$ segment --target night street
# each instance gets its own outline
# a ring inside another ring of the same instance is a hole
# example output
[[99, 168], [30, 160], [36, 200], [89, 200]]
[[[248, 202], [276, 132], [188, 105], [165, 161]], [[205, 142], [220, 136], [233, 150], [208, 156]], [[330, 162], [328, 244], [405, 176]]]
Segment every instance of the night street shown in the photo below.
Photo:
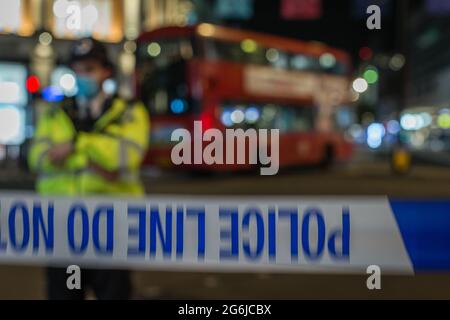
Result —
[[[253, 171], [246, 171], [234, 173], [191, 173], [176, 169], [172, 170], [148, 169], [143, 173], [147, 194], [192, 195], [330, 195], [350, 195], [363, 196], [367, 195], [414, 198], [445, 198], [450, 196], [450, 165], [437, 165], [433, 162], [418, 160], [407, 175], [397, 175], [392, 172], [388, 157], [365, 151], [356, 154], [352, 162], [345, 164], [337, 164], [325, 171], [318, 167], [300, 167], [283, 169], [278, 175], [266, 177], [260, 176]], [[13, 167], [0, 169], [0, 189], [6, 190], [10, 189], [30, 191], [34, 188], [34, 179], [32, 175], [24, 173]], [[442, 159], [446, 156], [434, 154], [434, 159]]]
[[[151, 194], [178, 195], [319, 195], [361, 196], [365, 195], [416, 198], [444, 198], [450, 196], [450, 168], [421, 164], [414, 166], [409, 176], [399, 177], [392, 174], [389, 163], [382, 159], [374, 160], [371, 155], [365, 153], [356, 157], [355, 161], [347, 165], [336, 165], [328, 173], [316, 168], [295, 168], [286, 170], [276, 177], [261, 177], [251, 172], [246, 172], [235, 175], [220, 174], [197, 177], [181, 172], [162, 172], [158, 170], [150, 170], [146, 172], [146, 187]], [[386, 276], [382, 278], [384, 289], [380, 292], [371, 292], [366, 289], [366, 276], [346, 275], [290, 274], [237, 274], [205, 273], [143, 272], [134, 272], [135, 299], [298, 299], [313, 298], [366, 299], [393, 298], [428, 299], [450, 299], [450, 276], [437, 274], [409, 276]], [[0, 299], [31, 298], [44, 299], [45, 292], [44, 270], [40, 268], [26, 267], [0, 267], [0, 281], [3, 285], [0, 291]], [[32, 181], [22, 180], [24, 190]]]
[[[450, 0], [0, 0], [0, 299], [79, 300], [114, 300], [243, 299], [450, 299]], [[166, 313], [194, 319], [219, 315], [210, 305], [194, 307], [180, 301], [181, 311], [175, 307]], [[229, 316], [259, 316], [264, 314], [248, 312], [258, 304], [229, 310]], [[303, 314], [299, 306], [293, 304], [294, 315]]]

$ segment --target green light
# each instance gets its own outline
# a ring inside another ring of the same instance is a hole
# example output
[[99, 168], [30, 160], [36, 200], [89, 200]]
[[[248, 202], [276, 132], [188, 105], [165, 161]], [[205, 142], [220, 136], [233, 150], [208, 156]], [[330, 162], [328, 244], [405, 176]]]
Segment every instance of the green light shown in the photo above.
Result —
[[258, 46], [256, 42], [255, 41], [250, 39], [247, 39], [241, 42], [241, 47], [244, 52], [249, 53], [254, 53], [258, 48]]
[[148, 54], [152, 57], [156, 57], [160, 55], [161, 51], [161, 47], [158, 43], [154, 42], [153, 42], [148, 46], [147, 50]]
[[374, 84], [378, 82], [379, 78], [379, 75], [377, 71], [373, 69], [369, 69], [365, 71], [363, 76], [366, 81], [370, 84]]
[[446, 114], [441, 114], [438, 118], [438, 125], [443, 129], [450, 129], [450, 114], [444, 113]]

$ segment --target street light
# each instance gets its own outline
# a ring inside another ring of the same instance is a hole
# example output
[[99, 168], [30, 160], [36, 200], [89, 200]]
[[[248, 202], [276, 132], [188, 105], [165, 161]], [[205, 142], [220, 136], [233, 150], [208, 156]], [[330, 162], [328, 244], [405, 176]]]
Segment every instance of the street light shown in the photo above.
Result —
[[353, 87], [354, 91], [361, 94], [362, 93], [366, 92], [368, 89], [368, 83], [365, 79], [361, 78], [356, 78], [353, 83]]

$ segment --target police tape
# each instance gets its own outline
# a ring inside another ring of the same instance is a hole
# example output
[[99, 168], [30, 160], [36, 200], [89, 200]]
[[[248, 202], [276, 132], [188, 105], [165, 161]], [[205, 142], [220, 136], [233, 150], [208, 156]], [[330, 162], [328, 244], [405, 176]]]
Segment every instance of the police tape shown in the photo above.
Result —
[[450, 201], [396, 201], [383, 197], [345, 198], [335, 197], [209, 197], [160, 196], [141, 199], [95, 198], [46, 198], [31, 194], [17, 193], [0, 193], [0, 264], [27, 264], [43, 266], [67, 266], [73, 264], [93, 268], [117, 268], [184, 271], [253, 272], [305, 272], [356, 273], [365, 272], [368, 266], [377, 265], [385, 272], [409, 274], [428, 271], [450, 271]]

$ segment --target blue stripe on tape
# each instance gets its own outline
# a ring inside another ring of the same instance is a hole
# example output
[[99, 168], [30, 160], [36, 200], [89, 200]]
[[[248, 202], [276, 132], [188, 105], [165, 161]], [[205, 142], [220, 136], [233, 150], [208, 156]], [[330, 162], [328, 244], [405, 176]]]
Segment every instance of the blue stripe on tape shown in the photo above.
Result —
[[421, 201], [409, 200], [391, 200], [390, 202], [407, 250], [413, 264], [415, 271], [446, 271], [450, 270], [450, 200], [445, 200], [440, 201], [432, 200], [425, 200]]

